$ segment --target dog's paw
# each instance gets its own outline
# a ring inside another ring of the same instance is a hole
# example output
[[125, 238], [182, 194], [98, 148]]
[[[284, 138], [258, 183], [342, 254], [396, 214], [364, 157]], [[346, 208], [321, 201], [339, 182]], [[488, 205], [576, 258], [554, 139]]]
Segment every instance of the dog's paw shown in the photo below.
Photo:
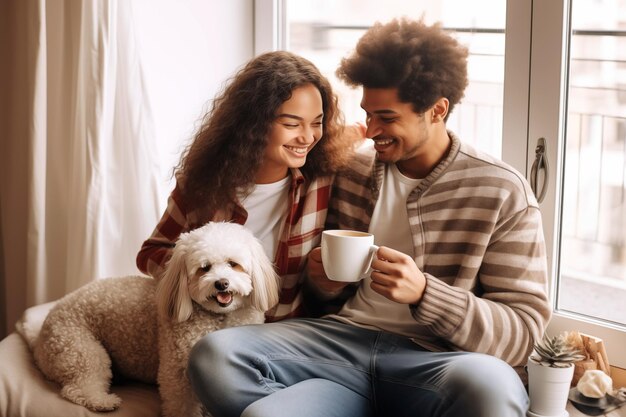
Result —
[[97, 412], [106, 411], [112, 411], [118, 409], [122, 401], [119, 396], [100, 391], [92, 390], [87, 390], [83, 387], [79, 387], [70, 385], [67, 385], [62, 388], [61, 395], [65, 398], [75, 403]]
[[92, 400], [91, 404], [86, 404], [86, 407], [94, 411], [112, 411], [118, 409], [122, 402], [121, 398], [114, 394], [106, 394], [96, 400]]

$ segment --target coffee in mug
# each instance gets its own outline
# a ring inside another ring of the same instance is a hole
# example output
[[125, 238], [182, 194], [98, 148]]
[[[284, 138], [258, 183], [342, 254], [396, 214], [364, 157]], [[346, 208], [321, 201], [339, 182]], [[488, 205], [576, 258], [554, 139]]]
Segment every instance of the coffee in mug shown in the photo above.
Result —
[[356, 282], [368, 276], [371, 272], [371, 264], [378, 249], [378, 246], [374, 245], [374, 235], [364, 232], [349, 230], [327, 230], [322, 233], [321, 246], [322, 261], [325, 272], [329, 279], [336, 281], [349, 282]]

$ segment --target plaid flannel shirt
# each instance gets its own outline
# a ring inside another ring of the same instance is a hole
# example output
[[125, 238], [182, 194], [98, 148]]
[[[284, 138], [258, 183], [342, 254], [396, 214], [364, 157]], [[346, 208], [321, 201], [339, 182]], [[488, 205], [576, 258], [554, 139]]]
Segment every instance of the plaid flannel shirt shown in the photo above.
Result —
[[[289, 193], [289, 211], [284, 219], [285, 223], [278, 243], [274, 262], [281, 281], [281, 292], [278, 304], [266, 313], [266, 321], [270, 322], [305, 315], [301, 295], [303, 271], [309, 251], [320, 244], [321, 236], [326, 216], [332, 181], [332, 177], [321, 177], [309, 182], [298, 169], [291, 169], [291, 183]], [[185, 207], [178, 183], [169, 198], [167, 208], [152, 234], [143, 244], [137, 256], [136, 262], [139, 270], [159, 280], [171, 255], [179, 234], [198, 228], [209, 221], [230, 221], [245, 225], [248, 215], [244, 208], [237, 202], [229, 208], [212, 213], [203, 214], [198, 211], [188, 211]]]

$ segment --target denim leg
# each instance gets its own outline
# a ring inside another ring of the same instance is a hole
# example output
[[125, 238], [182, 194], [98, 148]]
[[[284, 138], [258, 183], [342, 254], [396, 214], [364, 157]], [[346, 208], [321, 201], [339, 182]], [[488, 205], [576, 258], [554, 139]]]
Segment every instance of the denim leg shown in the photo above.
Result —
[[340, 384], [324, 379], [308, 379], [285, 388], [258, 400], [248, 406], [241, 415], [242, 417], [367, 417], [373, 414], [370, 400]]
[[212, 415], [222, 417], [240, 416], [245, 409], [245, 417], [278, 416], [368, 416], [373, 409], [379, 417], [391, 416], [494, 417], [523, 416], [528, 407], [528, 397], [519, 377], [509, 365], [491, 356], [474, 353], [438, 353], [425, 351], [406, 338], [359, 328], [323, 319], [299, 319], [270, 324], [232, 328], [212, 333], [200, 341], [191, 352], [188, 373], [196, 395]]
[[408, 417], [430, 416], [461, 417], [524, 417], [528, 407], [528, 397], [525, 389], [516, 372], [507, 364], [501, 360], [491, 356], [477, 353], [455, 352], [430, 352], [422, 350], [411, 341], [384, 333], [379, 342], [374, 375], [374, 392], [377, 415], [381, 416]]
[[[237, 417], [251, 404], [266, 396], [309, 379], [320, 378], [339, 384], [369, 401], [371, 397], [370, 358], [379, 333], [323, 319], [297, 319], [268, 324], [230, 328], [211, 333], [199, 341], [191, 351], [188, 372], [191, 383], [198, 398], [212, 415], [222, 417]], [[311, 393], [311, 400], [318, 393]]]

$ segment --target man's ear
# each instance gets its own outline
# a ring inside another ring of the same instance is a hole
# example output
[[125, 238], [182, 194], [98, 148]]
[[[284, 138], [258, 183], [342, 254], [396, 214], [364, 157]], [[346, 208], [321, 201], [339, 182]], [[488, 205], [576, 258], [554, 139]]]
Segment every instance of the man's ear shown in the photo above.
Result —
[[441, 96], [435, 103], [432, 107], [432, 123], [441, 122], [445, 120], [448, 113], [449, 106], [449, 102], [447, 98]]

